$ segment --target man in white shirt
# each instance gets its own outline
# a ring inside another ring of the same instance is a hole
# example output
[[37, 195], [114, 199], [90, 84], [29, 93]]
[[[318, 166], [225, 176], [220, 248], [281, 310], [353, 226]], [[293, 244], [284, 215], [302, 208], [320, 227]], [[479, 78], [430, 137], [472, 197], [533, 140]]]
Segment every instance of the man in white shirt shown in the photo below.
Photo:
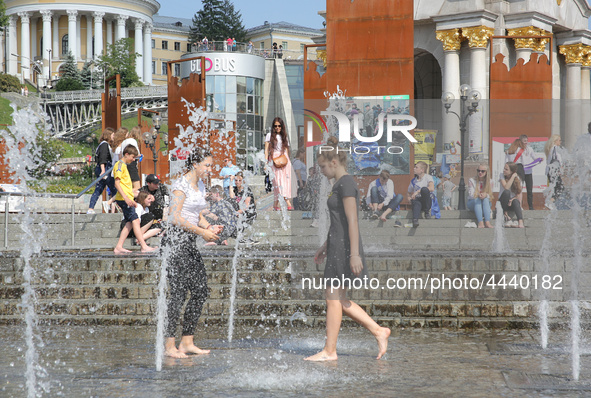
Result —
[[[383, 170], [377, 179], [371, 182], [367, 190], [366, 201], [368, 205], [373, 212], [371, 218], [376, 219], [379, 217], [382, 221], [386, 221], [388, 215], [396, 210], [403, 199], [403, 195], [399, 194], [395, 195], [394, 184], [390, 178], [390, 174], [387, 170]], [[380, 217], [379, 213], [380, 211], [383, 211]]]

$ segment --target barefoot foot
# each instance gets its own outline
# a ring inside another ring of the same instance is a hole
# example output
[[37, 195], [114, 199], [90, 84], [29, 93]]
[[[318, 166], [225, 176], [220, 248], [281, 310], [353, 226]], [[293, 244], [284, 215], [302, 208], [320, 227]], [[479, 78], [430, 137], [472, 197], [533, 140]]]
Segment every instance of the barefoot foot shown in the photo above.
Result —
[[478, 224], [478, 228], [484, 228], [485, 226], [484, 227], [484, 222], [480, 221]]
[[114, 250], [114, 254], [118, 255], [122, 254], [126, 254], [131, 253], [131, 251], [124, 248], [115, 248]]
[[143, 253], [145, 253], [152, 252], [158, 250], [158, 248], [157, 247], [153, 247], [147, 246], [141, 249], [142, 254]]
[[337, 360], [337, 356], [336, 352], [332, 354], [330, 354], [324, 350], [316, 354], [306, 358], [303, 360], [310, 361], [320, 362], [325, 361], [333, 361]]
[[168, 357], [175, 358], [188, 358], [188, 356], [182, 352], [180, 351], [175, 347], [167, 349], [166, 348], [164, 355]]
[[492, 224], [488, 221], [486, 222], [485, 223], [486, 228], [494, 228]]
[[382, 327], [380, 327], [380, 329], [376, 335], [375, 336], [376, 339], [378, 344], [379, 351], [378, 355], [376, 359], [380, 360], [385, 353], [386, 353], [388, 345], [388, 339], [392, 331], [388, 328]]
[[211, 350], [204, 350], [197, 347], [194, 344], [186, 345], [182, 343], [179, 346], [179, 347], [178, 351], [184, 354], [193, 354], [198, 355], [209, 354]]

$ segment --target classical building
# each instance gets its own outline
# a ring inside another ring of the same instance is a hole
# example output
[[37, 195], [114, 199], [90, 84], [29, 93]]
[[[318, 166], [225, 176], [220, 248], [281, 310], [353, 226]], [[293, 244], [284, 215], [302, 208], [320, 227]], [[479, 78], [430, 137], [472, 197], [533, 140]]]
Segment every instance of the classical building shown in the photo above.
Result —
[[[269, 51], [276, 42], [278, 47], [282, 45], [282, 56], [286, 59], [299, 59], [303, 58], [304, 46], [310, 44], [314, 44], [313, 38], [322, 35], [322, 31], [282, 21], [275, 23], [266, 22], [262, 25], [247, 29], [247, 39], [253, 42], [254, 47], [262, 51]], [[316, 52], [312, 52], [310, 59], [315, 59]], [[268, 54], [272, 57], [272, 52]]]

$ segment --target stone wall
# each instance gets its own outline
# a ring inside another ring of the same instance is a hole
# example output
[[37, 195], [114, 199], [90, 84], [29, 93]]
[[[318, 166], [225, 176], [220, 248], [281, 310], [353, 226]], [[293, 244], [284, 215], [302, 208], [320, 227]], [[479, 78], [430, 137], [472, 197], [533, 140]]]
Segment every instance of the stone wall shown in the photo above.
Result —
[[[401, 253], [384, 259], [377, 256], [367, 259], [370, 278], [377, 278], [383, 287], [388, 278], [420, 278], [425, 282], [441, 277], [484, 280], [483, 289], [432, 289], [429, 281], [425, 288], [354, 290], [349, 295], [380, 323], [392, 326], [472, 328], [536, 328], [538, 304], [544, 293], [550, 302], [550, 321], [553, 326], [568, 324], [568, 302], [572, 297], [571, 280], [572, 258], [556, 257], [549, 259], [550, 269], [545, 273], [562, 279], [551, 284], [562, 289], [540, 289], [544, 266], [537, 256], [514, 254], [510, 256], [442, 253], [422, 254]], [[159, 259], [137, 256], [123, 258], [80, 254], [75, 258], [37, 258], [32, 261], [37, 302], [36, 312], [41, 322], [61, 324], [113, 324], [120, 325], [153, 324], [156, 305]], [[301, 278], [320, 278], [323, 268], [314, 264], [309, 253], [286, 257], [270, 252], [250, 252], [251, 258], [241, 258], [238, 264], [238, 283], [236, 301], [236, 323], [244, 325], [281, 325], [295, 322], [320, 327], [324, 326], [325, 308], [322, 291], [302, 290]], [[201, 323], [225, 325], [229, 316], [232, 255], [205, 255], [205, 259], [209, 280], [210, 296], [203, 311]], [[23, 289], [23, 261], [19, 256], [5, 254], [0, 260], [0, 324], [20, 323], [23, 319], [19, 305]], [[583, 319], [588, 316], [589, 274], [583, 271], [580, 275], [579, 299], [584, 300]], [[491, 289], [487, 284], [493, 276], [498, 283], [504, 274], [508, 285], [513, 277], [522, 278], [522, 286]], [[538, 290], [530, 288], [537, 275]], [[529, 289], [522, 288], [526, 279], [531, 282]]]

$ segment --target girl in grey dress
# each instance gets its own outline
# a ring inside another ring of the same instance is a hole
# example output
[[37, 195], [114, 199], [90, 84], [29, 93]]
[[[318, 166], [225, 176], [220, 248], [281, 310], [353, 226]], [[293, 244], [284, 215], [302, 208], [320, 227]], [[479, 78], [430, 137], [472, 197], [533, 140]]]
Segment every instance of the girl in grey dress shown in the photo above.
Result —
[[327, 258], [324, 276], [326, 304], [327, 303], [326, 341], [324, 349], [319, 353], [305, 359], [312, 361], [329, 361], [337, 359], [336, 346], [343, 313], [351, 318], [371, 332], [377, 340], [379, 351], [377, 359], [381, 358], [387, 350], [388, 338], [391, 332], [389, 328], [380, 327], [361, 307], [346, 297], [347, 287], [356, 285], [353, 279], [366, 277], [367, 272], [359, 230], [358, 213], [359, 192], [353, 177], [346, 173], [347, 152], [342, 151], [338, 154], [333, 140], [332, 150], [325, 150], [330, 147], [324, 146], [318, 158], [318, 163], [322, 172], [327, 178], [336, 180], [328, 199], [331, 223], [327, 240], [317, 251], [315, 258], [317, 264]]

